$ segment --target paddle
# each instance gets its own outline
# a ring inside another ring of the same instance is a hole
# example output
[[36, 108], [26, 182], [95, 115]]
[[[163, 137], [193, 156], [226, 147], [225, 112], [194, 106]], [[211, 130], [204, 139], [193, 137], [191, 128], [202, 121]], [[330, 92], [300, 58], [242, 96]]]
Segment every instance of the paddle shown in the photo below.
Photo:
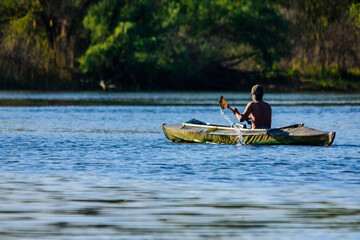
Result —
[[235, 114], [235, 110], [232, 108], [230, 106], [227, 102], [223, 96], [222, 95], [219, 99], [219, 104], [221, 109], [224, 110], [228, 108]]
[[[223, 96], [222, 95], [219, 99], [219, 104], [221, 109], [224, 110], [228, 108], [234, 113], [232, 114], [235, 114], [235, 110], [232, 108], [230, 106], [227, 102]], [[251, 121], [249, 120], [246, 121], [248, 122], [246, 123], [251, 124]]]

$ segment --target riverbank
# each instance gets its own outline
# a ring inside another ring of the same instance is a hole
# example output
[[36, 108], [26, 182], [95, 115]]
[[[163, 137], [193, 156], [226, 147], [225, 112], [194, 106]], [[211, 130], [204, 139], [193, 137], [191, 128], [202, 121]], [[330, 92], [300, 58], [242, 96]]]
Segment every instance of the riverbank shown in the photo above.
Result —
[[248, 71], [240, 71], [222, 68], [217, 68], [213, 69], [209, 69], [200, 75], [185, 78], [181, 80], [172, 76], [167, 77], [161, 76], [155, 79], [145, 77], [141, 78], [135, 78], [130, 81], [126, 79], [96, 80], [84, 79], [84, 76], [78, 76], [71, 80], [57, 79], [43, 79], [43, 78], [27, 80], [28, 79], [11, 79], [0, 76], [0, 90], [31, 91], [97, 91], [102, 90], [119, 92], [128, 91], [132, 91], [136, 92], [141, 91], [239, 91], [247, 92], [254, 84], [262, 84], [267, 92], [340, 92], [338, 93], [350, 92], [355, 93], [360, 92], [360, 73], [339, 72], [335, 71], [322, 73], [318, 72], [312, 74], [287, 71], [252, 72]]

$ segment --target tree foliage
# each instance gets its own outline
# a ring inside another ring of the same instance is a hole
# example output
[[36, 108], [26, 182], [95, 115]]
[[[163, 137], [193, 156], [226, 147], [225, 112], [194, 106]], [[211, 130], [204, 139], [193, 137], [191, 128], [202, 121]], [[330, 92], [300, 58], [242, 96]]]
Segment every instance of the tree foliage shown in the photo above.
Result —
[[300, 68], [304, 69], [308, 66], [324, 69], [331, 68], [343, 71], [360, 66], [360, 26], [359, 22], [360, 10], [360, 3], [356, 0], [334, 0], [330, 1], [324, 0], [315, 1], [305, 0], [297, 0], [275, 1], [287, 9], [288, 18], [292, 21], [292, 32], [291, 36], [295, 46], [292, 57], [294, 62], [300, 63]]
[[103, 0], [91, 7], [84, 20], [84, 24], [91, 34], [91, 43], [89, 48], [80, 60], [80, 67], [84, 72], [100, 78], [111, 79], [125, 85], [140, 84], [147, 87], [155, 80], [171, 79], [175, 81], [181, 81], [187, 79], [202, 78], [203, 74], [210, 65], [235, 67], [246, 61], [251, 69], [263, 69], [267, 67], [271, 67], [274, 62], [278, 61], [289, 52], [288, 30], [289, 30], [288, 22], [272, 8], [268, 7], [260, 1], [234, 1], [228, 0], [208, 1], [172, 0], [166, 1], [144, 0], [129, 1]]
[[84, 37], [83, 35], [82, 20], [88, 5], [93, 1], [89, 0], [66, 0], [62, 1], [52, 0], [4, 0], [0, 2], [0, 12], [4, 13], [0, 19], [1, 28], [0, 33], [0, 75], [10, 76], [12, 80], [8, 87], [13, 87], [32, 86], [36, 89], [57, 87], [60, 82], [65, 81], [65, 84], [69, 84], [73, 74], [76, 70], [74, 65], [76, 56], [80, 54], [76, 49], [84, 50], [79, 43]]
[[[186, 0], [18, 0], [0, 0], [0, 88], [13, 88], [54, 89], [81, 85], [87, 88], [95, 87], [101, 79], [106, 83], [113, 83], [121, 89], [156, 89], [169, 88], [176, 89], [207, 85], [220, 86], [225, 79], [241, 79], [242, 83], [248, 79], [245, 75], [239, 75], [236, 73], [256, 74], [264, 77], [269, 72], [284, 72], [292, 75], [292, 71], [312, 75], [328, 71], [332, 72], [349, 73], [360, 72], [360, 3], [355, 0], [314, 1], [306, 0], [207, 0], [200, 1]], [[231, 84], [236, 84], [238, 80], [233, 80]]]

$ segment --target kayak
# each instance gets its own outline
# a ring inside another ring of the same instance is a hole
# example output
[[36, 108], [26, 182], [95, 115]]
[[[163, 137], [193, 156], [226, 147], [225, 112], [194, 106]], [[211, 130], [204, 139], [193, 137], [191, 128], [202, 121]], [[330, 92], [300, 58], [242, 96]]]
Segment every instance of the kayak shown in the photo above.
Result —
[[311, 128], [305, 127], [303, 123], [286, 126], [282, 127], [266, 129], [250, 129], [241, 124], [234, 124], [233, 126], [205, 123], [194, 119], [185, 123], [173, 124], [168, 124], [164, 123], [162, 126], [165, 136], [170, 140], [174, 142], [205, 143], [236, 144], [263, 145], [307, 145], [328, 146], [333, 143], [335, 136], [335, 131], [329, 132], [321, 131]]

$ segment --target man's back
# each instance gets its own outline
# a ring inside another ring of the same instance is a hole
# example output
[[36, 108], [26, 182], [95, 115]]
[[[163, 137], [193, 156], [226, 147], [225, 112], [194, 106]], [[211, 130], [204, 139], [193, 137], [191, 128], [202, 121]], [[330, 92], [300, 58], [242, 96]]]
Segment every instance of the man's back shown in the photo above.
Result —
[[251, 92], [251, 96], [254, 101], [250, 102], [247, 106], [243, 114], [240, 114], [240, 113], [236, 107], [233, 111], [233, 112], [237, 117], [240, 122], [242, 122], [251, 119], [252, 121], [252, 129], [263, 128], [271, 128], [271, 116], [272, 112], [270, 104], [266, 103], [267, 102], [262, 101], [264, 92], [262, 86], [257, 84], [257, 85], [253, 86]]
[[248, 104], [245, 110], [243, 115], [248, 116], [252, 121], [252, 129], [261, 128], [271, 128], [271, 118], [272, 112], [270, 104], [267, 103], [263, 101], [253, 101]]

